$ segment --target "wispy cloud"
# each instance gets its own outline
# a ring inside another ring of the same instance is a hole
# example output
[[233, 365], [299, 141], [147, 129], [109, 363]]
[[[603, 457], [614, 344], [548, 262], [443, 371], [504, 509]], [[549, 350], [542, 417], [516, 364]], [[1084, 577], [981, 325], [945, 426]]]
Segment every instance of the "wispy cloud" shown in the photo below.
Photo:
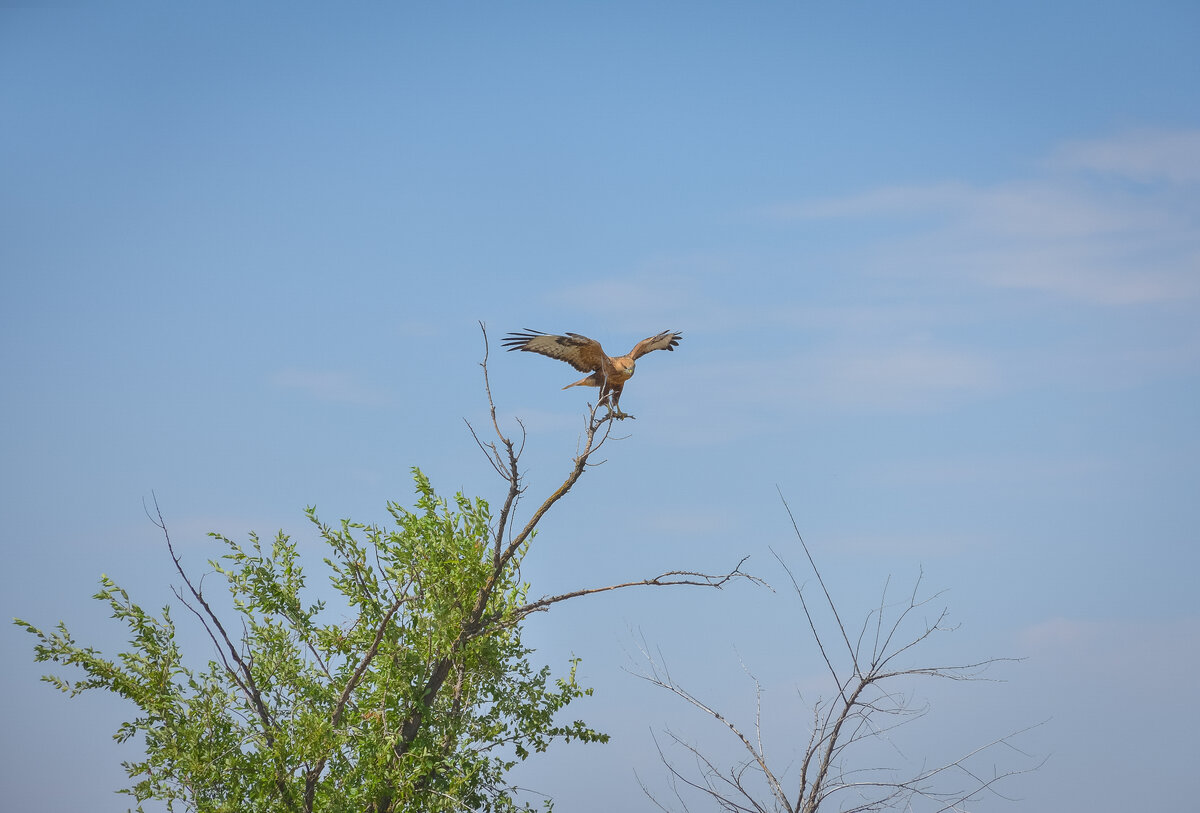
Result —
[[645, 518], [646, 526], [658, 533], [668, 536], [677, 536], [695, 538], [727, 533], [734, 529], [728, 512], [708, 509], [695, 509], [697, 510], [678, 511], [655, 510]]
[[[702, 324], [710, 329], [731, 324], [740, 314], [731, 313], [727, 306], [710, 295], [715, 282], [718, 286], [736, 274], [735, 262], [716, 256], [683, 255], [679, 256], [648, 258], [619, 274], [556, 290], [547, 296], [548, 303], [569, 315], [574, 311], [587, 318], [603, 320], [606, 329], [628, 331], [635, 342], [651, 331], [685, 328], [685, 323]], [[615, 348], [622, 353], [629, 348]]]
[[317, 370], [297, 368], [287, 368], [271, 374], [268, 382], [276, 388], [301, 392], [317, 400], [367, 406], [376, 406], [387, 402], [387, 398], [383, 392], [364, 383], [352, 374], [339, 371]]
[[[669, 326], [685, 330], [686, 373], [669, 364], [634, 383], [644, 398], [658, 385], [700, 397], [721, 414], [739, 417], [700, 435], [722, 439], [778, 424], [779, 416], [812, 409], [874, 413], [939, 412], [1029, 386], [1120, 386], [1193, 367], [1200, 348], [1194, 317], [1200, 293], [1200, 131], [1146, 132], [1063, 145], [1023, 176], [984, 185], [938, 179], [926, 184], [882, 186], [847, 195], [799, 200], [772, 207], [767, 214], [777, 222], [863, 221], [862, 238], [824, 244], [818, 255], [650, 258], [620, 276], [557, 290], [551, 303], [601, 321], [603, 342], [616, 330], [634, 332]], [[829, 272], [830, 290], [810, 288], [800, 271], [818, 261]]]
[[716, 382], [717, 388], [703, 394], [706, 402], [739, 410], [752, 406], [791, 411], [819, 407], [877, 412], [924, 410], [985, 395], [999, 387], [999, 375], [992, 361], [982, 355], [925, 342], [887, 346], [874, 345], [819, 347], [773, 359], [691, 363], [687, 374], [695, 380]]
[[793, 219], [852, 218], [908, 221], [907, 234], [870, 249], [866, 260], [875, 272], [972, 279], [990, 286], [1041, 292], [1096, 304], [1129, 305], [1200, 297], [1200, 131], [1141, 133], [1068, 145], [1055, 152], [1040, 176], [983, 186], [955, 183], [883, 187], [848, 196], [808, 200], [770, 208], [770, 216]]
[[1200, 618], [1186, 616], [1152, 621], [1129, 619], [1098, 620], [1063, 617], [1047, 618], [1019, 632], [1018, 637], [1021, 643], [1040, 656], [1072, 661], [1082, 669], [1101, 669], [1108, 673], [1145, 674], [1145, 664], [1152, 663], [1163, 665], [1170, 661], [1183, 673], [1190, 673], [1200, 662], [1200, 650], [1182, 644], [1200, 639]]
[[834, 404], [869, 408], [876, 405], [886, 409], [926, 407], [950, 399], [982, 394], [995, 388], [998, 379], [993, 364], [988, 359], [966, 351], [924, 344], [907, 346], [861, 349], [842, 349], [814, 360], [810, 363], [817, 392]]
[[885, 186], [854, 194], [777, 204], [765, 208], [764, 213], [773, 218], [786, 219], [801, 219], [845, 217], [850, 218], [900, 214], [911, 215], [924, 215], [950, 209], [971, 196], [971, 189], [963, 184], [944, 183], [920, 186]]
[[1055, 152], [1049, 166], [1088, 171], [1118, 176], [1145, 183], [1160, 181], [1176, 184], [1200, 184], [1200, 130], [1171, 131], [1167, 130], [1138, 130], [1107, 139], [1082, 140], [1068, 143]]
[[921, 557], [953, 556], [969, 550], [992, 546], [993, 540], [977, 534], [950, 534], [943, 532], [917, 533], [859, 532], [838, 533], [834, 532], [822, 538], [821, 545], [830, 550], [870, 555]]

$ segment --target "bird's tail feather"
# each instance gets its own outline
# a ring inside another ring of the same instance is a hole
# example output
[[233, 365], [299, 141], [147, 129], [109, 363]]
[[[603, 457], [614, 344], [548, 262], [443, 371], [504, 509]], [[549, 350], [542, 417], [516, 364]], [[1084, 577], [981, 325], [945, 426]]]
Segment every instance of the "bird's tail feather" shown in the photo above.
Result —
[[563, 390], [577, 386], [599, 386], [600, 382], [597, 380], [597, 376], [593, 374], [570, 384], [569, 384], [562, 388]]

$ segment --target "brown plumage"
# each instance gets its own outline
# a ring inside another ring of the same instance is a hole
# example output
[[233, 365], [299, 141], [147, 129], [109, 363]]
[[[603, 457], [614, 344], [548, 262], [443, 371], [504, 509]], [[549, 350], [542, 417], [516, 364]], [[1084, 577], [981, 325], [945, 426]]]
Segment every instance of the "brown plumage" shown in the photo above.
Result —
[[599, 342], [578, 334], [553, 335], [527, 329], [523, 332], [508, 334], [502, 341], [509, 351], [518, 350], [537, 353], [566, 362], [578, 370], [591, 374], [563, 388], [577, 386], [593, 386], [601, 388], [600, 397], [609, 407], [616, 418], [634, 417], [620, 411], [618, 404], [624, 385], [634, 374], [636, 360], [650, 351], [664, 349], [672, 352], [683, 336], [680, 332], [666, 331], [638, 342], [628, 354], [612, 358], [605, 354]]

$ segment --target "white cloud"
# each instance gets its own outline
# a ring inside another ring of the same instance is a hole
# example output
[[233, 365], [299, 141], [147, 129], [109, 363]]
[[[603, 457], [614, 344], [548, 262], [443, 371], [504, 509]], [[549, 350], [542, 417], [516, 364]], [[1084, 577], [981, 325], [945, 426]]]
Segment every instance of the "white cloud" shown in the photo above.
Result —
[[[614, 331], [631, 332], [621, 343], [631, 346], [646, 335], [666, 328], [654, 327], [679, 318], [678, 313], [687, 307], [685, 301], [693, 299], [688, 292], [688, 288], [658, 275], [644, 278], [631, 277], [600, 279], [557, 291], [549, 296], [549, 302], [570, 317], [572, 311], [582, 314], [593, 321], [600, 320], [605, 326], [605, 335], [592, 336], [603, 343], [619, 341], [620, 336], [610, 335]], [[549, 333], [564, 330], [582, 332], [591, 328], [567, 326], [547, 329]], [[628, 348], [622, 347], [606, 348], [611, 353], [625, 353]]]
[[990, 360], [968, 352], [923, 344], [910, 346], [846, 349], [823, 355], [813, 363], [815, 390], [820, 396], [835, 404], [868, 408], [877, 407], [888, 409], [932, 406], [949, 398], [981, 394], [996, 388], [997, 375]]
[[[717, 256], [685, 254], [648, 258], [615, 275], [556, 290], [545, 297], [547, 302], [567, 317], [579, 314], [588, 322], [603, 324], [603, 328], [574, 327], [544, 328], [550, 331], [569, 330], [607, 334], [591, 336], [601, 341], [616, 342], [619, 337], [610, 335], [612, 331], [622, 331], [629, 346], [653, 332], [670, 329], [686, 329], [687, 324], [703, 324], [708, 331], [740, 323], [745, 314], [731, 309], [718, 292], [731, 285], [737, 286], [739, 271], [737, 262]], [[629, 347], [608, 348], [624, 353]]]
[[756, 405], [792, 411], [813, 406], [857, 409], [874, 412], [936, 408], [943, 403], [987, 395], [999, 386], [999, 375], [992, 362], [981, 355], [923, 342], [906, 344], [823, 347], [770, 360], [740, 361], [690, 364], [689, 375], [693, 380], [718, 382], [720, 387], [702, 394], [706, 402], [741, 407]]
[[963, 184], [947, 183], [921, 186], [886, 186], [855, 194], [774, 205], [764, 209], [768, 216], [784, 219], [801, 219], [845, 217], [850, 218], [903, 214], [908, 215], [925, 214], [951, 209], [972, 196], [972, 190]]
[[1039, 488], [1055, 487], [1065, 483], [1077, 483], [1084, 479], [1111, 472], [1114, 464], [1099, 453], [1067, 458], [1058, 453], [1046, 454], [1015, 453], [996, 454], [981, 458], [977, 453], [969, 456], [949, 455], [918, 460], [884, 461], [873, 463], [866, 470], [874, 481], [886, 488], [909, 486], [940, 488], [962, 484], [991, 488], [1013, 483], [1022, 483]]
[[[634, 385], [648, 398], [658, 385], [710, 407], [688, 422], [687, 437], [729, 440], [777, 426], [781, 418], [813, 410], [852, 410], [872, 413], [939, 412], [1018, 388], [1061, 384], [1111, 387], [1193, 367], [1200, 347], [1192, 316], [1200, 299], [1200, 184], [1192, 183], [1200, 131], [1126, 136], [1066, 145], [1026, 177], [977, 185], [954, 180], [877, 187], [857, 194], [804, 200], [770, 209], [769, 217], [816, 225], [835, 218], [866, 225], [856, 243], [840, 243], [841, 228], [812, 255], [707, 256], [648, 259], [628, 274], [556, 291], [550, 301], [604, 325], [601, 340], [616, 343], [623, 332], [631, 340], [660, 325], [684, 328], [686, 366], [664, 365]], [[831, 294], [807, 288], [807, 272], [817, 267], [830, 282]]]
[[1030, 626], [1019, 632], [1019, 641], [1038, 657], [1070, 662], [1082, 669], [1102, 669], [1111, 674], [1118, 673], [1147, 675], [1146, 664], [1155, 663], [1162, 670], [1171, 660], [1171, 652], [1185, 657], [1175, 657], [1174, 663], [1181, 675], [1190, 674], [1200, 663], [1200, 650], [1187, 644], [1200, 639], [1200, 618], [1179, 617], [1155, 621], [1121, 620], [1096, 620], [1060, 617], [1054, 617]]
[[1118, 176], [1143, 183], [1161, 181], [1176, 184], [1200, 184], [1200, 130], [1171, 131], [1167, 130], [1139, 130], [1111, 138], [1077, 141], [1065, 145], [1056, 152], [1049, 165]]
[[684, 511], [657, 510], [647, 516], [644, 525], [661, 535], [695, 538], [727, 533], [733, 530], [733, 524], [727, 511], [696, 509]]
[[[805, 220], [829, 218], [894, 219], [901, 216], [913, 221], [907, 235], [867, 249], [865, 263], [875, 273], [974, 280], [989, 286], [1040, 292], [1095, 304], [1128, 305], [1196, 298], [1200, 290], [1200, 130], [1127, 136], [1066, 146], [1049, 165], [1063, 171], [1039, 177], [984, 186], [955, 183], [884, 187], [849, 196], [805, 201], [772, 209], [772, 215]], [[1129, 180], [1171, 182], [1167, 185], [1122, 183]]]
[[281, 389], [300, 391], [317, 400], [349, 404], [373, 406], [385, 403], [387, 399], [381, 392], [361, 382], [353, 374], [337, 371], [328, 371], [294, 368], [289, 368], [273, 373], [269, 378], [270, 385]]

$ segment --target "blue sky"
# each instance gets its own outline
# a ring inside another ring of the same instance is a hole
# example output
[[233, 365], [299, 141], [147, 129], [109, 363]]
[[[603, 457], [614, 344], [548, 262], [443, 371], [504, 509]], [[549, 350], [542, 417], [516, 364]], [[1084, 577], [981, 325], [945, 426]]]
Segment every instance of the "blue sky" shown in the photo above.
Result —
[[[782, 588], [769, 546], [800, 564], [781, 492], [850, 617], [875, 605], [885, 579], [942, 590], [959, 628], [935, 655], [1027, 657], [1001, 670], [1005, 683], [920, 687], [932, 710], [903, 746], [909, 760], [1047, 720], [1020, 743], [1048, 763], [1007, 787], [1019, 805], [985, 802], [979, 810], [1182, 809], [1192, 802], [1200, 638], [1195, 582], [1200, 500], [1200, 13], [1192, 3], [959, 4], [608, 3], [404, 4], [386, 7], [78, 5], [0, 9], [0, 502], [4, 520], [3, 612], [49, 626], [62, 617], [81, 638], [115, 648], [121, 634], [88, 597], [106, 572], [149, 607], [169, 601], [170, 564], [141, 503], [153, 490], [192, 565], [213, 554], [204, 534], [288, 531], [317, 555], [301, 511], [313, 503], [327, 520], [383, 521], [385, 500], [411, 500], [410, 467], [421, 466], [440, 490], [499, 499], [503, 490], [462, 423], [484, 420], [479, 320], [494, 338], [520, 328], [586, 333], [616, 353], [665, 328], [685, 333], [678, 352], [645, 357], [621, 404], [638, 418], [546, 523], [525, 572], [539, 594], [647, 576], [672, 568], [723, 570], [748, 553], [750, 568]], [[794, 734], [822, 675], [791, 596], [743, 587], [719, 593], [623, 593], [582, 601], [531, 621], [528, 638], [556, 668], [574, 653], [597, 695], [577, 711], [615, 736], [610, 746], [562, 746], [525, 767], [521, 782], [555, 797], [561, 810], [651, 809], [633, 776], [663, 786], [651, 735], [668, 727], [718, 754], [730, 751], [721, 731], [630, 675], [641, 636], [661, 649], [679, 680], [745, 722], [754, 708], [742, 662], [763, 682], [771, 749], [784, 761], [805, 743]], [[40, 682], [27, 635], [3, 633], [5, 718], [0, 793], [15, 809], [120, 811], [123, 749], [110, 741], [124, 708], [104, 697], [68, 701]], [[502, 418], [526, 422], [529, 495], [545, 493], [570, 465], [587, 399], [567, 366], [525, 355], [493, 354], [490, 373]]]

